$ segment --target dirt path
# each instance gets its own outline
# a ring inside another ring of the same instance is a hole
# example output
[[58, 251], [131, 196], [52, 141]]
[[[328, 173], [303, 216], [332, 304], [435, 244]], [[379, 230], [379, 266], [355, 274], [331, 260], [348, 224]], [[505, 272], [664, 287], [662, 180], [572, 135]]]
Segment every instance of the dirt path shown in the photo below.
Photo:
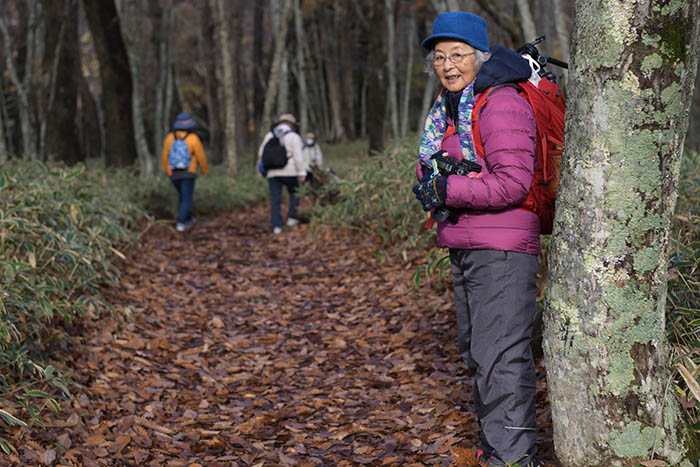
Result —
[[[127, 311], [128, 319], [119, 325], [108, 319], [95, 320], [85, 331], [84, 347], [72, 349], [73, 376], [82, 386], [71, 406], [64, 409], [65, 419], [23, 440], [14, 465], [163, 465], [171, 466], [286, 465], [455, 465], [464, 462], [465, 454], [477, 441], [478, 429], [471, 408], [468, 380], [457, 353], [450, 293], [436, 298], [415, 294], [411, 280], [414, 264], [391, 260], [381, 263], [369, 246], [336, 231], [315, 239], [306, 224], [274, 236], [268, 233], [266, 208], [259, 207], [250, 212], [235, 212], [199, 223], [181, 235], [169, 225], [156, 225], [143, 238], [140, 246], [127, 252], [121, 287], [108, 293], [113, 307]], [[538, 385], [538, 413], [541, 425], [550, 425], [542, 380]], [[540, 431], [541, 451], [551, 457], [551, 433]]]

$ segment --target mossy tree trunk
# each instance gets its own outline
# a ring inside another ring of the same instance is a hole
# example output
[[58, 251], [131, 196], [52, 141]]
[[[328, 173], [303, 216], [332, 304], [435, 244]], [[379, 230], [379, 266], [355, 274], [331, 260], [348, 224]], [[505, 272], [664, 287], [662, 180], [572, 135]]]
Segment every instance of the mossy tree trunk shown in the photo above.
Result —
[[670, 353], [665, 332], [665, 311], [669, 228], [675, 205], [681, 156], [697, 65], [700, 0], [610, 2], [601, 0], [577, 0], [575, 7], [572, 62], [570, 71], [564, 160], [551, 253], [544, 345], [553, 419], [556, 451], [563, 466], [600, 465], [627, 466], [652, 457], [675, 465], [689, 465], [680, 411], [671, 390]]

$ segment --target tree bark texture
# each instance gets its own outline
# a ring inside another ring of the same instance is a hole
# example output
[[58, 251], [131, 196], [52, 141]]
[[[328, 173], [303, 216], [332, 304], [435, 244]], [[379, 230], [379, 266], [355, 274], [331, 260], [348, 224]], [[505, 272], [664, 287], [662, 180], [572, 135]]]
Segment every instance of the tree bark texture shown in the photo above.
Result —
[[415, 47], [414, 43], [417, 39], [416, 34], [416, 22], [415, 9], [411, 9], [407, 16], [406, 43], [408, 49], [406, 63], [406, 68], [405, 77], [403, 83], [403, 97], [401, 106], [400, 125], [400, 137], [403, 138], [408, 134], [409, 126], [410, 101], [412, 86], [412, 81], [414, 69], [414, 55]]
[[308, 115], [308, 91], [307, 87], [304, 51], [306, 39], [304, 34], [302, 13], [301, 6], [301, 0], [294, 0], [294, 16], [296, 47], [296, 74], [299, 90], [298, 96], [299, 122], [300, 131], [302, 136], [309, 130]]
[[0, 163], [6, 163], [9, 157], [8, 154], [8, 148], [7, 150], [4, 116], [3, 117], [4, 112], [0, 109]]
[[396, 63], [396, 54], [395, 45], [396, 41], [395, 22], [395, 4], [394, 0], [384, 0], [386, 27], [386, 37], [387, 59], [386, 63], [388, 84], [388, 89], [386, 101], [390, 123], [391, 135], [395, 139], [399, 138], [398, 93], [397, 86]]
[[261, 139], [263, 134], [268, 131], [273, 119], [272, 113], [277, 95], [278, 88], [277, 84], [281, 76], [283, 59], [286, 46], [286, 38], [288, 27], [288, 16], [291, 6], [291, 0], [284, 0], [284, 5], [279, 29], [279, 33], [275, 40], [274, 57], [267, 85], [263, 108], [263, 113], [260, 131], [259, 139]]
[[[382, 37], [376, 34], [370, 36], [369, 49], [369, 58], [370, 76], [367, 97], [367, 130], [369, 142], [369, 154], [371, 155], [384, 150], [385, 142], [384, 138], [386, 125], [385, 114], [386, 87], [385, 70], [384, 64], [386, 59]], [[371, 29], [377, 31], [383, 31], [385, 19], [381, 7], [374, 5], [372, 11], [370, 25]]]
[[324, 34], [322, 59], [324, 64], [326, 86], [329, 104], [330, 116], [330, 136], [333, 141], [341, 141], [345, 140], [346, 136], [345, 128], [343, 122], [343, 98], [342, 94], [344, 90], [341, 81], [341, 72], [339, 64], [339, 60], [341, 56], [340, 49], [339, 29], [342, 17], [342, 10], [338, 0], [335, 0], [334, 7], [333, 22], [328, 22], [322, 25], [322, 30]]
[[[34, 73], [34, 59], [36, 52], [36, 23], [38, 4], [37, 0], [32, 0], [27, 3], [27, 23], [24, 47], [20, 48], [25, 54], [18, 53], [18, 64], [14, 61], [11, 47], [13, 43], [7, 26], [4, 20], [0, 17], [0, 28], [3, 38], [6, 64], [11, 81], [15, 86], [18, 98], [18, 110], [20, 121], [24, 156], [30, 160], [38, 160], [38, 151], [34, 119], [32, 117], [32, 110], [30, 106], [30, 94]], [[20, 65], [19, 60], [23, 60], [24, 70], [20, 76]]]
[[665, 312], [669, 232], [676, 199], [683, 139], [688, 123], [688, 109], [697, 67], [700, 1], [609, 2], [600, 0], [577, 0], [575, 6], [572, 67], [570, 72], [564, 161], [551, 249], [550, 274], [546, 306], [544, 347], [557, 455], [563, 466], [601, 465], [628, 466], [654, 457], [675, 466], [688, 466], [681, 415], [671, 391], [670, 356], [665, 331]]
[[144, 100], [141, 60], [143, 25], [142, 15], [137, 12], [129, 14], [134, 8], [136, 1], [130, 0], [123, 10], [124, 28], [128, 41], [128, 50], [133, 89], [132, 100], [133, 123], [137, 153], [137, 158], [140, 170], [140, 176], [145, 177], [152, 175], [154, 170], [155, 159], [150, 152], [147, 141], [144, 120], [143, 104]]
[[[48, 159], [56, 159], [72, 165], [85, 159], [79, 143], [77, 121], [80, 65], [80, 57], [78, 27], [78, 2], [74, 0], [57, 0], [45, 2], [45, 13], [46, 17], [45, 30], [44, 73], [53, 72], [53, 65], [55, 60], [55, 76], [43, 81], [53, 83], [53, 90], [49, 90], [49, 100], [52, 105], [47, 105], [45, 120], [45, 132], [42, 144]], [[52, 45], [60, 44], [57, 55]]]
[[231, 174], [235, 174], [237, 170], [237, 161], [235, 137], [236, 133], [235, 102], [234, 91], [235, 87], [233, 71], [233, 64], [231, 46], [229, 38], [229, 23], [227, 20], [226, 9], [224, 4], [224, 0], [217, 0], [217, 12], [219, 27], [219, 43], [221, 50], [223, 74], [224, 112], [224, 141], [223, 145], [224, 159], [227, 169]]
[[529, 42], [535, 39], [537, 35], [535, 24], [530, 8], [528, 0], [516, 0], [516, 2], [520, 15], [522, 32], [526, 42]]
[[516, 48], [524, 44], [522, 31], [514, 18], [506, 13], [501, 6], [491, 0], [475, 0], [479, 7], [489, 15], [486, 18], [487, 21], [492, 20], [495, 26], [502, 29], [506, 35], [509, 43], [503, 45], [512, 48]]
[[560, 58], [564, 61], [568, 63], [570, 55], [570, 37], [571, 33], [568, 26], [567, 16], [563, 7], [563, 0], [552, 0], [554, 17], [554, 22], [557, 39], [561, 53]]
[[136, 150], [132, 118], [132, 80], [127, 53], [121, 31], [120, 22], [114, 0], [82, 0], [99, 62], [100, 74], [102, 85], [102, 97], [105, 131], [105, 162], [107, 166], [125, 167], [134, 163], [136, 159]]
[[216, 53], [216, 41], [214, 13], [211, 5], [211, 0], [202, 1], [202, 22], [198, 36], [198, 52], [201, 59], [201, 77], [204, 81], [205, 91], [204, 99], [206, 103], [208, 128], [208, 137], [207, 159], [212, 164], [217, 164], [223, 161], [222, 147], [223, 141], [220, 129], [221, 125], [220, 116], [220, 104], [218, 96], [219, 82], [217, 78]]

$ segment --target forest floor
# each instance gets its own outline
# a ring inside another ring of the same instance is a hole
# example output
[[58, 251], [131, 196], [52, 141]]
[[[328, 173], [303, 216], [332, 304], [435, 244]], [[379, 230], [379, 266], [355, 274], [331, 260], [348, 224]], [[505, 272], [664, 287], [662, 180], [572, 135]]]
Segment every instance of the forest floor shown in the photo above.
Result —
[[[64, 405], [60, 420], [34, 431], [16, 430], [13, 442], [18, 455], [0, 457], [1, 465], [161, 465], [165, 466], [468, 465], [480, 433], [471, 402], [469, 378], [458, 354], [451, 291], [437, 296], [415, 292], [411, 277], [417, 264], [409, 258], [380, 258], [374, 246], [345, 232], [327, 231], [315, 236], [308, 225], [300, 225], [275, 236], [269, 233], [266, 205], [201, 221], [185, 233], [177, 233], [171, 224], [158, 223], [146, 232], [120, 265], [121, 286], [107, 291], [108, 301], [124, 316], [118, 323], [108, 313], [86, 320], [80, 344], [66, 348], [64, 366], [72, 371], [74, 398]], [[547, 465], [554, 465], [551, 423], [542, 363], [538, 362], [537, 402], [540, 452]]]

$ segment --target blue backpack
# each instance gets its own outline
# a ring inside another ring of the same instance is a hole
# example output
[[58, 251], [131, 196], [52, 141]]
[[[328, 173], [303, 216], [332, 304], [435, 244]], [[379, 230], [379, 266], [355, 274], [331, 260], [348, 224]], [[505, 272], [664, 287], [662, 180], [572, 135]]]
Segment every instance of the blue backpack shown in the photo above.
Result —
[[169, 150], [168, 159], [169, 166], [171, 170], [183, 169], [185, 170], [189, 168], [191, 163], [191, 157], [188, 145], [186, 144], [185, 140], [190, 133], [188, 132], [182, 139], [178, 139], [174, 130], [173, 135], [175, 139]]

